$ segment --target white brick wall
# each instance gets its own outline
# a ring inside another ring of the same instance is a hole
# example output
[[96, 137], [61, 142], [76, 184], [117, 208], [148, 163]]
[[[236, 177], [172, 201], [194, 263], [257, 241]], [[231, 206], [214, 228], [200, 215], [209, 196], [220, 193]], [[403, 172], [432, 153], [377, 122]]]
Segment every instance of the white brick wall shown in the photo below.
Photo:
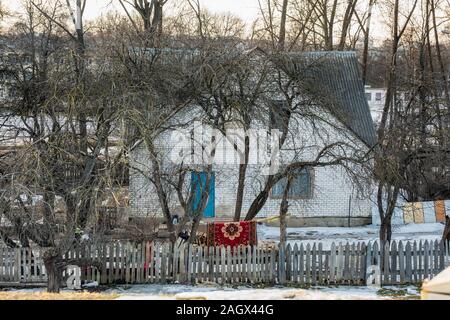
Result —
[[[297, 200], [290, 200], [289, 214], [302, 217], [349, 217], [370, 217], [372, 205], [368, 195], [362, 197], [358, 195], [357, 189], [349, 179], [345, 172], [337, 166], [314, 168], [313, 191], [313, 199]], [[216, 175], [215, 198], [216, 217], [233, 215], [235, 203], [238, 178], [238, 165], [221, 165], [213, 166]], [[151, 182], [136, 170], [132, 170], [130, 182], [130, 198], [132, 215], [151, 215], [160, 212], [157, 195]], [[324, 139], [307, 130], [308, 125], [300, 124], [298, 134], [287, 142], [284, 146], [300, 145], [307, 147], [301, 152], [304, 158], [313, 158], [317, 149], [322, 145], [343, 138], [340, 133], [330, 134], [331, 129], [323, 128], [328, 133]], [[261, 168], [256, 165], [249, 165], [247, 174], [242, 215], [244, 216], [262, 186], [265, 177], [260, 174]], [[150, 164], [145, 147], [141, 145], [131, 153], [131, 164], [143, 171], [148, 171]], [[278, 215], [281, 200], [269, 198], [259, 214], [259, 217]], [[170, 201], [171, 208], [176, 212], [182, 212], [174, 193], [169, 193], [172, 197]], [[287, 150], [282, 153], [283, 163], [288, 163], [292, 155]], [[170, 153], [171, 147], [166, 136], [161, 148]], [[187, 175], [185, 184], [188, 189], [190, 175]], [[360, 143], [354, 139], [351, 143]]]

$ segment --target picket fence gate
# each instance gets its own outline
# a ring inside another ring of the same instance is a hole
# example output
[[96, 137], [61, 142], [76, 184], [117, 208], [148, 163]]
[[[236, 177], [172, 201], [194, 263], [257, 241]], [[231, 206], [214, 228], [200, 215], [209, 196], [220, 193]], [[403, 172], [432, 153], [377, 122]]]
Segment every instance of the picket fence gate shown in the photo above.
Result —
[[[329, 285], [366, 285], [369, 277], [383, 285], [416, 284], [433, 277], [450, 264], [449, 244], [436, 241], [378, 243], [332, 243], [329, 249], [323, 249], [322, 243], [288, 245], [284, 247], [266, 248], [256, 246], [226, 247], [207, 247], [179, 244], [145, 242], [136, 244], [128, 242], [117, 241], [93, 245], [89, 244], [80, 246], [64, 255], [63, 259], [88, 259], [96, 262], [91, 265], [80, 266], [82, 284], [95, 281], [101, 284], [181, 283], [190, 284], [209, 282], [221, 284], [262, 284]], [[41, 249], [19, 248], [0, 248], [0, 284], [44, 284], [47, 278]]]

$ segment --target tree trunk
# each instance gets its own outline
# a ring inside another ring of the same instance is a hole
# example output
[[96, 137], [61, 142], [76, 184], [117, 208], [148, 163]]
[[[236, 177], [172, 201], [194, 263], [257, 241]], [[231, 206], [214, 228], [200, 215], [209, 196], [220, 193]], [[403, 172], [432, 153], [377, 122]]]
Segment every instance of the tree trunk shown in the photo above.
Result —
[[381, 242], [390, 242], [392, 237], [392, 233], [391, 216], [387, 217], [381, 221], [380, 232], [379, 236]]
[[240, 220], [241, 216], [242, 209], [243, 203], [244, 193], [246, 174], [248, 164], [249, 152], [249, 137], [247, 136], [245, 137], [244, 156], [244, 163], [239, 164], [239, 171], [238, 184], [236, 196], [236, 200], [234, 216], [234, 221], [238, 222]]
[[442, 240], [446, 246], [450, 241], [450, 218], [447, 214], [446, 218], [446, 222], [442, 238]]
[[283, 0], [281, 16], [280, 26], [278, 44], [278, 50], [280, 51], [284, 51], [285, 47], [286, 29], [286, 24], [287, 10], [288, 0]]
[[280, 206], [280, 243], [284, 246], [286, 245], [287, 237], [287, 214], [289, 206], [289, 202], [288, 197], [292, 178], [290, 175], [287, 179], [287, 182], [283, 192], [282, 200]]
[[344, 50], [348, 32], [353, 15], [354, 15], [355, 7], [357, 1], [355, 0], [349, 0], [347, 6], [342, 25], [341, 32], [340, 42], [339, 43], [339, 47], [338, 47], [340, 51]]
[[60, 265], [60, 255], [49, 252], [45, 252], [43, 258], [44, 264], [46, 269], [47, 277], [47, 292], [54, 293], [59, 293], [62, 283], [62, 269]]
[[370, 0], [369, 4], [367, 22], [364, 34], [365, 34], [364, 42], [363, 59], [363, 64], [362, 77], [364, 85], [368, 84], [367, 83], [368, 60], [369, 45], [370, 39], [370, 30], [372, 14], [374, 4], [375, 0]]

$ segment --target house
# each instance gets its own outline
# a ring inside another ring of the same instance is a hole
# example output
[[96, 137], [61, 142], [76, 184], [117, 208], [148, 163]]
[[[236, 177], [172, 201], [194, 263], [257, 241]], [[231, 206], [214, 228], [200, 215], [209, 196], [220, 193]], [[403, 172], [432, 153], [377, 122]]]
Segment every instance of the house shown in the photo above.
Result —
[[[317, 157], [317, 153], [325, 146], [338, 142], [345, 142], [347, 149], [339, 149], [350, 157], [356, 157], [356, 153], [368, 152], [376, 143], [375, 132], [372, 118], [360, 77], [357, 58], [355, 52], [311, 52], [287, 54], [286, 73], [290, 72], [299, 77], [304, 89], [314, 95], [321, 106], [315, 105], [308, 107], [313, 117], [318, 115], [327, 120], [311, 123], [309, 117], [294, 113], [289, 121], [289, 135], [280, 149], [279, 166], [283, 168], [296, 161], [308, 161]], [[328, 165], [324, 166], [307, 166], [297, 170], [289, 194], [288, 226], [359, 226], [371, 223], [371, 213], [370, 188], [361, 187], [341, 165]], [[210, 190], [207, 206], [203, 213], [206, 220], [228, 221], [232, 219], [236, 202], [239, 171], [239, 164], [225, 161], [230, 158], [237, 159], [232, 147], [225, 137], [219, 137], [218, 141], [215, 161], [213, 165]], [[146, 146], [142, 143], [135, 147], [130, 154], [130, 214], [135, 217], [160, 216], [161, 210], [155, 188], [150, 178], [152, 166]], [[243, 195], [242, 218], [246, 214], [256, 196], [261, 190], [267, 177], [264, 171], [266, 164], [256, 163], [249, 163]], [[278, 216], [285, 180], [281, 178], [270, 191], [266, 202], [258, 214], [256, 219], [261, 219]], [[176, 140], [171, 140], [168, 133], [159, 139], [158, 149], [165, 159], [164, 164], [169, 162], [170, 154], [177, 150]], [[180, 215], [184, 214], [175, 194], [168, 195], [170, 209]], [[271, 115], [266, 123], [259, 121], [252, 122], [252, 127], [256, 129], [266, 126], [270, 127], [273, 119]], [[204, 174], [197, 175], [193, 173], [187, 177], [187, 190], [194, 180], [204, 179]], [[272, 105], [281, 108], [283, 104], [283, 99], [272, 92]], [[192, 171], [201, 171], [202, 165], [192, 165]], [[304, 96], [299, 94], [294, 99], [303, 102]], [[192, 114], [199, 112], [197, 106], [192, 106]], [[368, 180], [361, 184], [370, 186], [369, 177], [365, 176]], [[196, 130], [195, 123], [192, 131]]]
[[386, 89], [384, 88], [376, 88], [369, 86], [365, 85], [365, 93], [368, 104], [374, 121], [377, 125], [381, 120], [381, 117], [386, 97]]

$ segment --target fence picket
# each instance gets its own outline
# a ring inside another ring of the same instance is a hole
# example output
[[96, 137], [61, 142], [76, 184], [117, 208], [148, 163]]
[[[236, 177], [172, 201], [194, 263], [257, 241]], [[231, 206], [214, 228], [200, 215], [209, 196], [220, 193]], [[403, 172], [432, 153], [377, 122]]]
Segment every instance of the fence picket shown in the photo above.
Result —
[[305, 264], [305, 280], [307, 284], [311, 283], [311, 247], [309, 243], [306, 245]]
[[318, 246], [317, 254], [318, 256], [318, 283], [321, 285], [325, 283], [323, 273], [323, 261], [322, 257], [323, 253], [322, 248], [322, 243], [319, 243]]
[[316, 243], [314, 243], [312, 248], [311, 259], [311, 271], [312, 283], [313, 285], [317, 285], [317, 254]]
[[[88, 265], [82, 268], [81, 277], [83, 283], [95, 280], [102, 284], [124, 283], [198, 283], [209, 282], [238, 284], [247, 282], [252, 283], [295, 284], [306, 285], [347, 284], [356, 285], [365, 284], [367, 266], [379, 265], [382, 285], [390, 285], [419, 283], [425, 278], [431, 278], [444, 269], [448, 255], [443, 242], [435, 241], [406, 242], [402, 241], [382, 242], [379, 247], [378, 242], [360, 243], [331, 244], [331, 248], [323, 250], [323, 243], [289, 244], [275, 248], [265, 248], [256, 246], [218, 247], [206, 247], [181, 244], [144, 242], [135, 244], [128, 242], [116, 241], [109, 243], [88, 244], [76, 247], [65, 253], [64, 259], [79, 258], [90, 258], [100, 262], [100, 269]], [[0, 247], [0, 282], [10, 282], [33, 283], [46, 281], [46, 273], [42, 258], [43, 251], [32, 248], [21, 248], [13, 249]]]
[[330, 278], [329, 282], [334, 284], [336, 282], [335, 273], [336, 263], [335, 265], [336, 259], [336, 249], [334, 241], [331, 245], [330, 253], [329, 266], [330, 264], [329, 270], [330, 268]]
[[405, 251], [403, 247], [403, 243], [400, 241], [399, 240], [398, 249], [398, 258], [399, 274], [399, 278], [400, 284], [404, 284], [405, 282]]

